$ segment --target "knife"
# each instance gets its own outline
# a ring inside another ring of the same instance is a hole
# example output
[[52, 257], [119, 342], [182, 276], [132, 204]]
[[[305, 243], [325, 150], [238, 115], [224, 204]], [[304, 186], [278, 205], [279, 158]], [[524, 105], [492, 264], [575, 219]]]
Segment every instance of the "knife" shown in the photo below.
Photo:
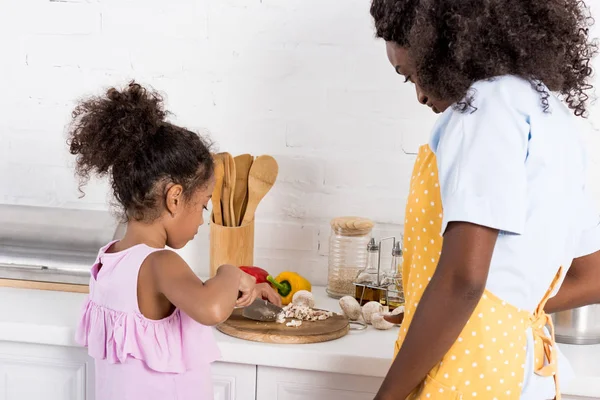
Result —
[[253, 303], [243, 309], [242, 316], [249, 319], [262, 322], [271, 322], [276, 321], [277, 317], [283, 310], [283, 309], [271, 303], [266, 300], [260, 299], [256, 299]]

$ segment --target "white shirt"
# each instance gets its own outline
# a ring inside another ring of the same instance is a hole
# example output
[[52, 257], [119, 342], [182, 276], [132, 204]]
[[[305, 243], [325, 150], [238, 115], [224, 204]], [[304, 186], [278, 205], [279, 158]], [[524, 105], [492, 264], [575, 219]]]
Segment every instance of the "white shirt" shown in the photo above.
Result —
[[[500, 233], [493, 254], [486, 289], [516, 307], [533, 312], [549, 287], [559, 267], [563, 265], [563, 277], [573, 259], [600, 250], [600, 219], [586, 193], [586, 156], [582, 136], [578, 129], [573, 113], [552, 95], [548, 98], [549, 112], [544, 111], [540, 95], [528, 81], [512, 76], [506, 76], [476, 83], [473, 87], [473, 104], [475, 111], [458, 112], [450, 108], [443, 113], [434, 128], [430, 145], [437, 158], [443, 207], [443, 232], [450, 221], [468, 222], [497, 229]], [[529, 333], [528, 353], [522, 399], [547, 399], [555, 397], [553, 378], [543, 378], [533, 374], [533, 336]], [[560, 378], [563, 383], [571, 377], [572, 372], [565, 358], [559, 355]]]

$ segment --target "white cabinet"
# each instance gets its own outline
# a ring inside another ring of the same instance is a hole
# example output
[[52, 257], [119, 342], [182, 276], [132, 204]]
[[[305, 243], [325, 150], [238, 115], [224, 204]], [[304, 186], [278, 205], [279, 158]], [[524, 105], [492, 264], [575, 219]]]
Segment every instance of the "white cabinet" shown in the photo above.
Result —
[[257, 378], [255, 365], [247, 365], [217, 362], [212, 365], [212, 371], [214, 390], [214, 400], [255, 400], [256, 392], [256, 382]]
[[257, 393], [256, 400], [372, 400], [384, 379], [371, 377], [308, 371], [278, 368], [263, 367], [259, 366], [257, 380]]
[[93, 365], [83, 349], [0, 342], [0, 400], [93, 400]]
[[[94, 364], [85, 349], [76, 347], [50, 346], [0, 341], [0, 400], [94, 400]], [[364, 376], [346, 375], [311, 371], [217, 362], [212, 367], [214, 390], [214, 400], [372, 400], [384, 379]], [[591, 400], [594, 398], [565, 395], [563, 400]]]

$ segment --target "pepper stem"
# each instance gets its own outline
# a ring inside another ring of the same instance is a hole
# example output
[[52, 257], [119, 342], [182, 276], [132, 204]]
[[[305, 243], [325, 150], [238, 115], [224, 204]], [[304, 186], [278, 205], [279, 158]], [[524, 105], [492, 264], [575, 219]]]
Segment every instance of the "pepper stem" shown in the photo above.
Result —
[[276, 281], [274, 277], [270, 275], [268, 275], [267, 278], [267, 280], [271, 283], [279, 290], [284, 290], [285, 288], [285, 286], [277, 281]]
[[283, 283], [281, 283], [276, 280], [270, 274], [268, 277], [267, 275], [267, 280], [277, 289], [279, 294], [282, 296], [286, 296], [290, 293], [291, 289], [291, 285], [286, 281]]

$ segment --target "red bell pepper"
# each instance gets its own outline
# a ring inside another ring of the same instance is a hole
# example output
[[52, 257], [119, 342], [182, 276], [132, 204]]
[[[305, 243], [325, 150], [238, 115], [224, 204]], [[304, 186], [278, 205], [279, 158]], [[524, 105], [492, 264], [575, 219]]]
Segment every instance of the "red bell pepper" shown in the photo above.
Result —
[[268, 282], [267, 278], [269, 275], [269, 273], [263, 269], [259, 268], [260, 267], [248, 266], [241, 266], [240, 269], [246, 273], [254, 277], [255, 277], [257, 285], [258, 284]]

